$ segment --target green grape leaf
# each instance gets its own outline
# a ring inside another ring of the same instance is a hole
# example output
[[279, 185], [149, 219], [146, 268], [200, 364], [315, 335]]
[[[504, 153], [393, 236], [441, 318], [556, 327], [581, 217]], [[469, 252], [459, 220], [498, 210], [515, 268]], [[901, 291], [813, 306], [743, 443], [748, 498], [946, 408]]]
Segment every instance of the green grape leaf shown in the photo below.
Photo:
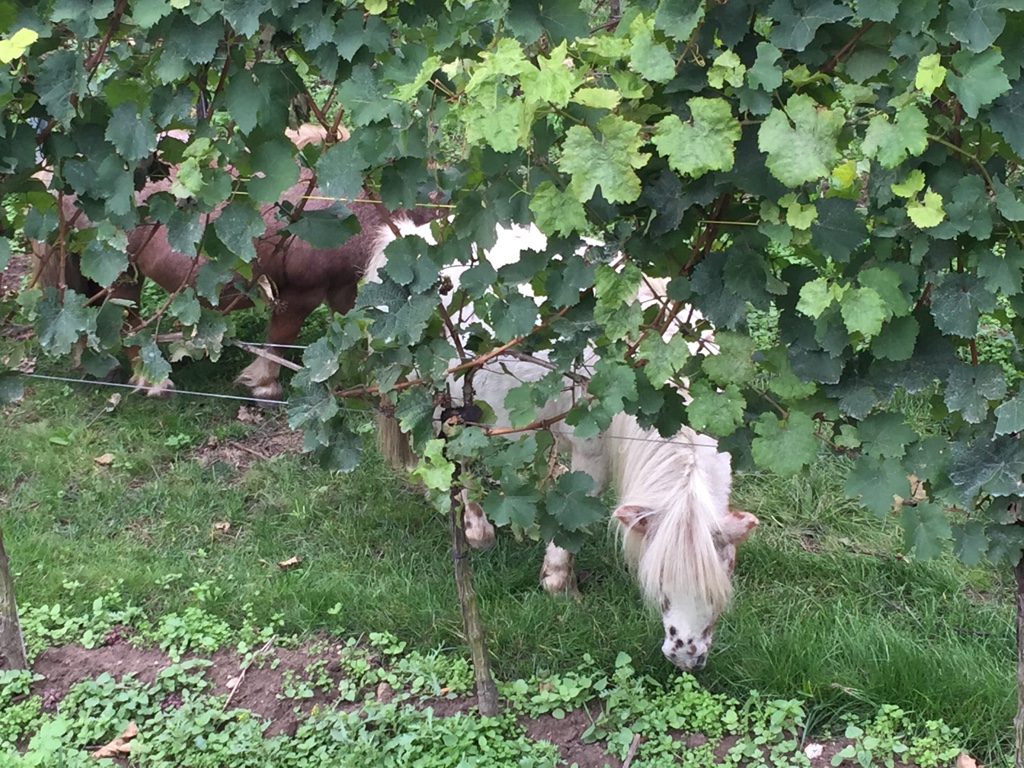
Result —
[[823, 198], [813, 201], [818, 213], [816, 220], [811, 224], [812, 244], [823, 252], [837, 261], [844, 262], [848, 261], [852, 252], [858, 248], [868, 237], [868, 230], [863, 215], [858, 212], [855, 201], [841, 198]]
[[461, 112], [466, 131], [466, 140], [470, 142], [484, 142], [499, 152], [507, 153], [514, 152], [528, 141], [529, 129], [532, 123], [535, 106], [522, 98], [502, 98], [495, 103], [471, 102]]
[[902, 415], [895, 413], [876, 413], [862, 420], [858, 426], [858, 433], [864, 455], [893, 458], [902, 458], [905, 454], [907, 445], [917, 442], [917, 434], [906, 424]]
[[811, 0], [804, 2], [789, 0], [774, 0], [767, 12], [778, 24], [772, 30], [772, 43], [781, 49], [802, 51], [814, 40], [816, 32], [822, 25], [842, 20], [851, 15], [850, 9], [841, 5], [837, 5], [833, 0]]
[[843, 320], [850, 333], [860, 333], [866, 340], [873, 338], [881, 331], [883, 324], [890, 314], [885, 302], [874, 288], [864, 287], [850, 289], [845, 291], [840, 301], [840, 309]]
[[101, 233], [89, 240], [82, 253], [80, 265], [83, 276], [103, 286], [111, 285], [128, 267], [127, 239], [124, 233], [113, 229], [108, 223], [101, 227]]
[[699, 431], [722, 437], [730, 436], [742, 424], [746, 402], [739, 388], [732, 384], [728, 384], [721, 391], [713, 390], [705, 381], [699, 380], [692, 385], [689, 393], [693, 400], [685, 407], [690, 426]]
[[303, 354], [303, 366], [307, 369], [309, 381], [318, 383], [326, 381], [337, 372], [339, 365], [338, 355], [325, 338], [320, 338], [308, 346]]
[[1020, 561], [1024, 544], [1024, 527], [1014, 524], [1009, 525], [991, 525], [985, 530], [990, 544], [987, 554], [988, 560], [994, 564], [1005, 562], [1008, 567], [1013, 567]]
[[137, 371], [151, 383], [156, 384], [167, 380], [171, 373], [172, 369], [170, 364], [163, 355], [158, 345], [151, 335], [147, 333], [134, 336], [130, 342], [138, 346]]
[[355, 146], [351, 146], [349, 141], [329, 146], [316, 162], [316, 179], [326, 195], [343, 201], [349, 201], [359, 197], [362, 192], [362, 175], [368, 166]]
[[895, 19], [899, 9], [899, 5], [888, 0], [858, 0], [857, 7], [858, 14], [862, 17], [873, 21], [890, 22]]
[[688, 41], [700, 22], [704, 15], [704, 3], [699, 0], [660, 0], [654, 18], [655, 27], [663, 31], [670, 37], [680, 42]]
[[570, 189], [581, 203], [589, 202], [599, 185], [603, 197], [610, 202], [632, 202], [640, 196], [641, 184], [635, 170], [647, 165], [649, 155], [640, 151], [643, 141], [639, 134], [640, 126], [617, 115], [606, 115], [597, 122], [598, 139], [588, 127], [574, 126], [567, 131], [559, 166], [560, 170], [573, 176]]
[[118, 153], [129, 162], [134, 162], [147, 157], [156, 149], [156, 137], [154, 129], [148, 118], [147, 109], [140, 117], [137, 105], [125, 101], [114, 108], [104, 137], [113, 144]]
[[1016, 79], [1011, 90], [997, 99], [989, 112], [989, 120], [991, 127], [1001, 135], [1018, 156], [1024, 156], [1024, 78]]
[[455, 465], [444, 456], [445, 439], [436, 438], [427, 441], [417, 465], [410, 474], [424, 483], [428, 488], [439, 491], [447, 491], [450, 487], [455, 469]]
[[774, 108], [762, 124], [758, 133], [758, 147], [768, 155], [767, 165], [773, 176], [787, 186], [792, 187], [827, 176], [840, 157], [837, 141], [845, 119], [842, 111], [823, 108], [807, 95], [797, 93], [788, 99], [784, 109]]
[[92, 335], [96, 327], [96, 309], [86, 306], [86, 296], [72, 291], [65, 291], [63, 303], [55, 288], [48, 287], [43, 290], [43, 295], [37, 306], [38, 319], [37, 328], [39, 342], [49, 354], [62, 355], [69, 353], [72, 346], [82, 334]]
[[1009, 221], [1024, 221], [1024, 200], [1021, 200], [1012, 189], [1003, 183], [997, 178], [992, 178], [992, 188], [995, 194], [996, 205], [1000, 213]]
[[329, 471], [347, 473], [353, 471], [358, 465], [362, 456], [362, 439], [359, 435], [342, 426], [337, 428], [332, 423], [328, 445], [319, 449], [315, 453], [321, 467]]
[[614, 90], [610, 88], [580, 88], [574, 93], [572, 101], [586, 107], [611, 110], [615, 109], [621, 101], [622, 95], [618, 90]]
[[636, 372], [632, 366], [619, 362], [613, 362], [602, 359], [598, 359], [594, 366], [594, 370], [588, 386], [588, 392], [598, 397], [602, 407], [607, 411], [614, 413], [622, 412], [624, 401], [637, 399]]
[[398, 102], [387, 97], [381, 84], [381, 72], [367, 64], [359, 64], [353, 67], [351, 76], [338, 87], [338, 99], [346, 108], [346, 112], [355, 126], [366, 126], [378, 120], [387, 119], [398, 112]]
[[896, 317], [886, 324], [872, 342], [871, 349], [877, 357], [893, 361], [906, 361], [912, 357], [920, 328], [916, 319], [912, 316]]
[[299, 169], [293, 156], [294, 147], [290, 141], [282, 139], [269, 141], [252, 148], [252, 159], [254, 167], [258, 169], [262, 175], [253, 177], [249, 180], [248, 189], [251, 198], [256, 202], [265, 203], [277, 202], [282, 192], [297, 182], [299, 178]]
[[40, 101], [57, 121], [67, 127], [75, 113], [75, 108], [71, 101], [71, 97], [79, 93], [81, 81], [85, 78], [81, 55], [77, 52], [69, 49], [60, 49], [51, 53], [41, 62], [35, 81], [35, 87]]
[[726, 50], [716, 56], [707, 74], [708, 82], [711, 87], [720, 91], [727, 84], [737, 88], [742, 87], [746, 72], [746, 67], [735, 52]]
[[971, 567], [979, 565], [986, 556], [989, 548], [989, 540], [982, 523], [976, 520], [969, 520], [964, 523], [958, 523], [951, 525], [951, 532], [954, 544], [954, 553], [960, 561]]
[[251, 262], [256, 256], [256, 247], [254, 239], [263, 235], [266, 229], [266, 224], [258, 211], [245, 201], [234, 200], [227, 204], [221, 213], [214, 221], [214, 230], [223, 244], [246, 263]]
[[138, 0], [132, 4], [130, 12], [132, 21], [143, 30], [148, 30], [172, 11], [171, 4], [166, 0]]
[[944, 220], [946, 216], [941, 195], [929, 189], [924, 195], [922, 200], [912, 200], [908, 202], [907, 209], [908, 216], [915, 225], [922, 229], [926, 229], [936, 227]]
[[920, 60], [915, 78], [915, 87], [923, 91], [926, 95], [931, 96], [937, 88], [943, 84], [948, 70], [941, 63], [941, 56], [938, 52], [923, 56]]
[[844, 492], [851, 498], [860, 498], [863, 505], [878, 516], [885, 516], [893, 509], [896, 494], [905, 499], [910, 497], [910, 484], [906, 474], [898, 462], [882, 458], [864, 455], [857, 460], [845, 481]]
[[904, 316], [910, 313], [912, 309], [912, 304], [908, 296], [904, 294], [901, 286], [902, 280], [901, 274], [895, 270], [873, 267], [859, 271], [857, 278], [858, 282], [863, 286], [873, 289], [883, 300], [889, 313], [896, 316]]
[[697, 178], [710, 171], [727, 171], [733, 168], [735, 143], [741, 138], [741, 128], [739, 122], [733, 115], [729, 104], [723, 99], [711, 99], [696, 97], [689, 101], [691, 112], [691, 121], [684, 123], [675, 115], [664, 117], [655, 127], [652, 142], [674, 170]]
[[973, 118], [977, 118], [980, 107], [990, 104], [998, 97], [1010, 90], [1010, 81], [1001, 66], [1004, 59], [999, 49], [992, 48], [978, 54], [962, 50], [952, 56], [952, 68], [960, 74], [950, 74], [947, 78], [948, 87], [959, 99], [966, 114]]
[[1002, 400], [1006, 393], [1006, 381], [1002, 370], [996, 363], [983, 363], [975, 366], [959, 361], [952, 370], [947, 381], [944, 402], [951, 412], [959, 412], [967, 423], [978, 424], [988, 416], [988, 400]]
[[819, 277], [802, 285], [799, 292], [799, 298], [796, 309], [811, 318], [818, 318], [836, 301], [836, 294], [827, 278]]
[[584, 81], [584, 74], [582, 70], [568, 67], [565, 63], [568, 55], [567, 44], [564, 40], [549, 56], [538, 57], [538, 67], [527, 68], [520, 76], [520, 83], [525, 99], [529, 101], [546, 102], [560, 108], [564, 107], [568, 104], [573, 93]]
[[967, 338], [974, 337], [977, 333], [980, 313], [995, 310], [996, 296], [983, 283], [979, 278], [967, 273], [946, 273], [933, 288], [931, 296], [931, 311], [937, 327], [944, 333]]
[[1004, 29], [1006, 20], [1002, 9], [1019, 11], [1024, 9], [1024, 4], [1017, 0], [951, 0], [948, 30], [953, 37], [962, 42], [969, 51], [982, 52], [989, 48]]
[[497, 526], [504, 526], [511, 523], [524, 528], [529, 528], [535, 523], [537, 507], [541, 495], [531, 486], [525, 484], [519, 487], [509, 488], [504, 487], [499, 491], [491, 491], [483, 499], [482, 506], [488, 518]]
[[641, 342], [637, 350], [638, 357], [645, 360], [644, 369], [649, 379], [655, 386], [659, 386], [678, 374], [690, 356], [688, 345], [685, 336], [678, 334], [671, 336], [667, 341], [655, 334], [648, 334]]
[[536, 324], [538, 315], [537, 305], [532, 298], [513, 292], [505, 300], [495, 303], [491, 311], [491, 319], [494, 329], [496, 338], [503, 343], [507, 342], [516, 337], [528, 334]]
[[603, 520], [607, 514], [599, 499], [588, 495], [593, 487], [593, 478], [584, 472], [574, 471], [561, 474], [546, 495], [545, 505], [549, 514], [553, 516], [560, 526], [569, 531], [577, 531], [588, 525]]
[[993, 438], [982, 436], [970, 442], [954, 441], [950, 451], [949, 478], [959, 492], [960, 498], [965, 504], [972, 505], [981, 491], [998, 496], [1024, 495], [1024, 447], [1018, 438], [1006, 435]]
[[748, 85], [752, 88], [758, 88], [770, 93], [780, 87], [783, 81], [783, 72], [776, 64], [782, 53], [777, 47], [767, 42], [759, 42], [756, 49], [757, 57], [754, 64], [747, 72]]
[[752, 456], [759, 467], [772, 471], [784, 476], [792, 476], [814, 461], [818, 454], [819, 442], [816, 435], [814, 422], [810, 416], [799, 412], [792, 412], [785, 423], [780, 422], [774, 414], [766, 412], [752, 425], [757, 436], [751, 442]]
[[629, 29], [632, 40], [629, 68], [647, 80], [662, 83], [672, 80], [675, 75], [676, 66], [674, 57], [665, 44], [659, 42], [654, 39], [654, 20], [638, 13], [631, 23]]
[[929, 502], [921, 502], [916, 505], [903, 505], [901, 511], [901, 521], [904, 532], [904, 542], [908, 550], [912, 548], [917, 558], [923, 560], [935, 557], [942, 553], [945, 542], [953, 538], [949, 522], [941, 505]]
[[745, 334], [726, 331], [720, 331], [715, 334], [715, 341], [719, 348], [719, 354], [705, 356], [701, 367], [712, 381], [722, 386], [730, 384], [744, 386], [752, 381], [757, 372], [753, 357], [757, 345], [753, 339]]
[[997, 420], [995, 431], [996, 435], [1012, 434], [1024, 431], [1024, 394], [1018, 393], [1015, 397], [1004, 402], [995, 409]]
[[346, 206], [340, 203], [335, 203], [327, 208], [304, 211], [299, 219], [289, 224], [285, 231], [295, 235], [318, 249], [335, 249], [359, 232], [359, 221]]
[[884, 168], [893, 168], [901, 164], [908, 156], [915, 157], [920, 155], [927, 149], [928, 143], [927, 133], [928, 121], [917, 105], [909, 104], [897, 111], [894, 122], [890, 123], [887, 115], [879, 114], [872, 117], [864, 137], [863, 149], [866, 156], [876, 158]]

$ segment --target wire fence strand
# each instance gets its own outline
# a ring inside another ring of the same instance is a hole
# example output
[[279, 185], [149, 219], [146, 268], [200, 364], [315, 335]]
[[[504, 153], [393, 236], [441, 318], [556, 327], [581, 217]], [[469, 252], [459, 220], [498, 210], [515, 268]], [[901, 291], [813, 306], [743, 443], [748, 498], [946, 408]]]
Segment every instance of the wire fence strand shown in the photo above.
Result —
[[[26, 378], [73, 384], [87, 387], [127, 389], [133, 392], [141, 392], [145, 389], [134, 384], [75, 378], [33, 373], [20, 373]], [[275, 406], [287, 405], [288, 401], [211, 392], [179, 389], [168, 390], [168, 395], [179, 395]], [[683, 445], [692, 447], [713, 448], [717, 450], [717, 445], [710, 445], [667, 438], [653, 438], [600, 434], [599, 439], [649, 443]], [[556, 436], [571, 437], [573, 432], [548, 427], [546, 431]], [[366, 410], [339, 406], [340, 411], [356, 414], [367, 414]], [[498, 424], [474, 423], [470, 425], [482, 428], [499, 428]]]

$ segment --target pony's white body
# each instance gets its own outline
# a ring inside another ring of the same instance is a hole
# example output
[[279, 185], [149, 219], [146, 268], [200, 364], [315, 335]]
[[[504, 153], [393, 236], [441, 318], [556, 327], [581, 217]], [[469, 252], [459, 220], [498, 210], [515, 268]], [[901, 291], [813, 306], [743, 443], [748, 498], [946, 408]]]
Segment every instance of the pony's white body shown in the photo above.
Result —
[[[594, 480], [593, 495], [601, 494], [610, 484], [616, 489], [618, 505], [611, 518], [622, 544], [623, 554], [647, 602], [660, 609], [664, 628], [663, 654], [675, 665], [686, 670], [704, 667], [716, 619], [729, 603], [736, 548], [758, 522], [752, 514], [730, 510], [731, 467], [729, 454], [718, 452], [716, 440], [684, 427], [670, 439], [663, 439], [655, 430], [643, 429], [631, 415], [617, 414], [608, 429], [596, 437], [579, 439], [566, 424], [554, 430], [557, 439], [571, 451], [571, 470], [587, 472]], [[476, 372], [473, 381], [476, 398], [492, 406], [499, 426], [511, 425], [504, 403], [509, 392], [524, 382], [536, 381], [548, 373], [541, 356], [537, 362], [510, 357], [495, 358]], [[544, 250], [543, 235], [534, 227], [515, 227], [498, 229], [498, 244], [485, 255], [495, 268], [516, 261], [522, 249]], [[541, 571], [542, 584], [551, 592], [575, 592], [572, 554], [550, 542]], [[551, 417], [568, 409], [578, 384], [568, 381], [561, 394], [538, 409], [537, 418]], [[639, 300], [665, 302], [663, 284], [645, 279]], [[467, 525], [478, 531], [490, 527], [478, 505], [466, 503]], [[718, 351], [707, 331], [690, 344], [694, 354]], [[666, 330], [668, 336], [700, 319], [693, 311]], [[433, 240], [428, 227], [414, 227], [399, 223], [399, 231]], [[597, 356], [591, 353], [582, 362], [583, 374]], [[383, 253], [368, 273], [376, 276], [376, 267], [384, 263]], [[394, 237], [381, 234], [381, 250]], [[448, 273], [455, 283], [461, 269]]]

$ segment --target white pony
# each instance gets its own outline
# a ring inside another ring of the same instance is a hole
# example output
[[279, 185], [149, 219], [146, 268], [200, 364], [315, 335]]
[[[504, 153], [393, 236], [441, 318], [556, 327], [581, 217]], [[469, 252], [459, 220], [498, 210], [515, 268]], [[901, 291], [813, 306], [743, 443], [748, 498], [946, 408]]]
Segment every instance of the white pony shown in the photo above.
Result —
[[[685, 426], [670, 439], [663, 439], [656, 430], [642, 428], [631, 415], [617, 414], [606, 431], [593, 438], [578, 438], [565, 424], [555, 432], [556, 440], [571, 453], [571, 470], [587, 472], [594, 480], [593, 495], [601, 494], [610, 484], [616, 489], [617, 505], [610, 518], [621, 542], [623, 554], [647, 602], [660, 610], [664, 629], [663, 654], [679, 669], [696, 670], [705, 665], [716, 621], [730, 600], [737, 547], [759, 522], [752, 514], [730, 509], [731, 468], [729, 454], [718, 451], [716, 441]], [[510, 357], [494, 358], [476, 372], [473, 381], [477, 399], [490, 404], [501, 427], [510, 425], [504, 402], [509, 391], [525, 382], [538, 380], [549, 371], [542, 363]], [[498, 244], [485, 255], [494, 267], [516, 261], [521, 249], [544, 250], [543, 235], [534, 228], [498, 228]], [[572, 554], [552, 543], [548, 545], [541, 571], [541, 583], [550, 593], [575, 592]], [[493, 530], [478, 504], [466, 503], [467, 538], [477, 545], [493, 542]], [[537, 418], [551, 417], [568, 409], [580, 385], [568, 381], [561, 395], [538, 409]], [[402, 234], [416, 234], [432, 242], [430, 229], [401, 222], [397, 227]], [[367, 272], [373, 276], [384, 261], [383, 250], [394, 234], [381, 233], [379, 254]], [[713, 339], [703, 338], [694, 343], [694, 352], [714, 351]], [[642, 300], [659, 300], [657, 282], [645, 283], [652, 294]]]

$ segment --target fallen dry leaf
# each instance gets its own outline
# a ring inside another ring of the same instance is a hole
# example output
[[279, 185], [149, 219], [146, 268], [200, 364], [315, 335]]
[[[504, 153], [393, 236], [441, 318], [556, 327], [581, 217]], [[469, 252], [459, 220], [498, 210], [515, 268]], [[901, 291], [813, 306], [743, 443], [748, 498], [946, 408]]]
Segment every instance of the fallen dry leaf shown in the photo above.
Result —
[[823, 750], [823, 745], [815, 743], [809, 743], [804, 749], [805, 756], [810, 760], [814, 760], [821, 757]]
[[246, 423], [260, 424], [264, 419], [263, 414], [257, 409], [244, 405], [239, 407], [237, 415], [237, 420]]
[[226, 683], [226, 686], [228, 689], [233, 691], [240, 684], [242, 679], [241, 676], [231, 677]]
[[130, 741], [136, 737], [138, 733], [138, 728], [134, 722], [130, 722], [121, 734], [116, 738], [91, 754], [95, 758], [109, 758], [127, 755], [130, 753], [131, 749]]
[[228, 533], [231, 527], [231, 523], [227, 521], [223, 521], [219, 522], [215, 522], [213, 525], [213, 529], [218, 532], [224, 533]]
[[110, 466], [113, 462], [115, 458], [113, 454], [109, 453], [105, 453], [101, 455], [94, 458], [94, 463], [101, 466]]
[[122, 397], [120, 393], [113, 393], [108, 399], [108, 405], [104, 408], [107, 413], [111, 412], [118, 406], [121, 401]]
[[284, 568], [289, 568], [297, 565], [301, 563], [301, 559], [297, 556], [292, 556], [292, 557], [282, 561], [278, 562], [279, 567]]
[[958, 756], [955, 766], [955, 768], [979, 768], [977, 763], [969, 754], [961, 752]]

